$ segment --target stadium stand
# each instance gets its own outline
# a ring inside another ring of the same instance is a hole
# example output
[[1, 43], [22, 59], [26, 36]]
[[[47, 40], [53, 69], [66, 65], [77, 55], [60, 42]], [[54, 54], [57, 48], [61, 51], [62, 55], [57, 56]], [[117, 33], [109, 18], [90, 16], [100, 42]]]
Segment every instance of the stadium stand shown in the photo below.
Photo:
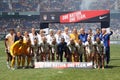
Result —
[[[98, 9], [106, 9], [115, 10], [119, 10], [120, 8], [120, 1], [118, 0], [101, 0], [100, 2], [96, 0], [89, 1], [87, 0], [0, 0], [0, 11], [6, 11], [4, 12], [12, 11], [19, 12], [34, 11], [71, 11], [85, 9], [93, 9], [91, 10]], [[85, 4], [84, 6], [81, 4]]]

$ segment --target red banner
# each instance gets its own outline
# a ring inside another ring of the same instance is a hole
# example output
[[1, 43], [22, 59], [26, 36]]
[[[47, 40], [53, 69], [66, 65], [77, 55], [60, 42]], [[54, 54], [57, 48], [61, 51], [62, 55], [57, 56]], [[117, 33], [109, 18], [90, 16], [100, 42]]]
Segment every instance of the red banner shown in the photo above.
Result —
[[92, 18], [100, 16], [99, 17], [99, 19], [103, 19], [107, 17], [108, 16], [101, 16], [104, 15], [110, 12], [109, 10], [88, 10], [86, 11], [79, 11], [73, 12], [66, 14], [60, 16], [60, 21], [61, 23], [65, 23], [78, 22]]

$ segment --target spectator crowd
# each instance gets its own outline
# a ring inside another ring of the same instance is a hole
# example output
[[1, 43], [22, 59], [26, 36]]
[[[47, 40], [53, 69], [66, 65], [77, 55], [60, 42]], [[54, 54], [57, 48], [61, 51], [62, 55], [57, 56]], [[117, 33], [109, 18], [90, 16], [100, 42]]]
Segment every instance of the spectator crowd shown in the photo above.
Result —
[[99, 1], [95, 0], [90, 1], [86, 0], [0, 0], [0, 11], [3, 12], [8, 12], [10, 11], [15, 12], [19, 12], [34, 11], [72, 11], [79, 10], [88, 9], [92, 10], [105, 9], [114, 10], [118, 10], [116, 11], [120, 10], [120, 1], [118, 0], [103, 0]]

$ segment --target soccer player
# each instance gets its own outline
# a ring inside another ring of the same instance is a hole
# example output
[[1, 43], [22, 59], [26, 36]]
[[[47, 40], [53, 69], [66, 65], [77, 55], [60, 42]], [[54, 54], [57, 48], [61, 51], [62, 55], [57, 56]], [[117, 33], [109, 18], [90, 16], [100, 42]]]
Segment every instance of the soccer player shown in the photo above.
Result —
[[94, 39], [94, 35], [91, 28], [89, 29], [88, 30], [88, 37], [90, 37], [93, 45], [93, 53], [92, 51], [91, 59], [93, 63], [94, 68], [96, 68], [96, 58], [95, 47], [94, 43], [95, 43]]
[[94, 36], [94, 41], [96, 41], [96, 38], [99, 37], [100, 37], [101, 33], [101, 29], [100, 28], [96, 28], [96, 32]]
[[[16, 56], [20, 56], [21, 55], [20, 48], [23, 44], [23, 38], [22, 37], [12, 45], [10, 49], [10, 53], [12, 57], [11, 68], [12, 69], [14, 69], [15, 65], [15, 58]], [[20, 65], [21, 64], [18, 64], [18, 68]]]
[[98, 36], [97, 38], [96, 36], [96, 45], [95, 43], [96, 47], [97, 55], [97, 60], [98, 68], [99, 70], [102, 62], [102, 69], [104, 69], [104, 47], [103, 43]]
[[49, 35], [46, 36], [47, 40], [47, 41], [50, 45], [51, 43], [52, 42], [54, 37], [56, 36], [54, 36], [54, 32], [51, 28], [49, 31]]
[[33, 51], [32, 49], [32, 61], [31, 62], [34, 69], [34, 63], [39, 61], [40, 60], [39, 47], [40, 45], [38, 43], [38, 37], [34, 37], [34, 45], [32, 47]]
[[63, 62], [63, 53], [65, 52], [66, 54], [67, 47], [67, 43], [66, 43], [64, 38], [61, 38], [61, 42], [57, 45], [59, 46], [57, 47], [60, 58], [60, 62]]
[[39, 45], [38, 49], [38, 53], [39, 61], [41, 61], [41, 54], [40, 45], [42, 42], [42, 40], [45, 36], [45, 31], [42, 29], [40, 29], [38, 36], [38, 45]]
[[65, 37], [62, 35], [62, 31], [60, 30], [58, 30], [56, 34], [55, 33], [55, 37], [58, 45], [61, 41], [61, 38]]
[[93, 58], [93, 52], [94, 48], [93, 47], [93, 43], [90, 36], [89, 38], [88, 36], [87, 41], [85, 44], [86, 48], [86, 52], [87, 62], [91, 62]]
[[110, 33], [107, 33], [106, 29], [104, 27], [102, 30], [101, 38], [105, 47], [105, 53], [106, 57], [105, 55], [106, 62], [106, 66], [107, 68], [110, 61], [110, 37], [113, 33], [111, 30]]
[[98, 55], [96, 47], [96, 38], [98, 38], [99, 36], [99, 38], [102, 42], [101, 38], [100, 38], [101, 33], [101, 29], [100, 28], [96, 28], [96, 32], [94, 36], [94, 43], [95, 41], [94, 50], [94, 68], [98, 67], [97, 66], [96, 64], [98, 64], [98, 57], [97, 59]]
[[[52, 61], [59, 60], [58, 52], [57, 49], [57, 45], [56, 38], [53, 38], [53, 40], [51, 44], [50, 43], [51, 49]], [[56, 56], [56, 57], [55, 58], [55, 56]]]
[[91, 28], [89, 29], [88, 30], [88, 37], [91, 37], [91, 40], [94, 41], [94, 35]]
[[[84, 45], [87, 41], [88, 35], [87, 32], [86, 34], [84, 28], [81, 28], [80, 31], [80, 35], [78, 37], [79, 41], [80, 39]], [[87, 62], [86, 53], [84, 55], [85, 62]], [[82, 58], [82, 55], [81, 56]], [[81, 61], [82, 61], [82, 60], [81, 59]]]
[[49, 61], [50, 59], [50, 45], [47, 41], [46, 37], [43, 37], [42, 39], [42, 43], [40, 44], [41, 56], [41, 60], [44, 61]]
[[42, 38], [45, 36], [44, 31], [43, 29], [40, 29], [38, 36], [38, 44], [40, 45], [42, 41]]
[[37, 35], [37, 34], [34, 28], [32, 28], [31, 30], [31, 34], [30, 32], [29, 35], [31, 41], [31, 45], [34, 46], [34, 39]]
[[73, 62], [78, 62], [79, 60], [77, 50], [77, 48], [73, 39], [71, 39], [69, 44], [68, 42], [67, 48], [68, 46], [70, 53], [69, 55], [71, 55], [71, 59], [69, 59]]
[[11, 63], [12, 57], [10, 53], [10, 47], [13, 45], [15, 37], [14, 29], [11, 29], [9, 34], [6, 35], [5, 40], [5, 45], [7, 56], [7, 60], [6, 64], [7, 62], [7, 67], [10, 68], [9, 63], [10, 61]]
[[29, 34], [26, 30], [24, 33], [23, 40], [24, 44], [25, 43], [29, 40], [30, 40]]
[[81, 42], [83, 41], [79, 39], [78, 43], [76, 44], [78, 55], [79, 53], [79, 58], [80, 62], [84, 62], [83, 61], [82, 55], [85, 54], [85, 45]]
[[67, 41], [67, 44], [70, 40], [70, 36], [68, 30], [70, 29], [67, 27], [65, 27], [64, 30], [63, 34], [62, 34], [65, 40], [66, 43]]
[[[21, 37], [22, 37], [21, 32], [17, 32], [15, 36], [15, 38], [14, 42], [18, 41]], [[20, 55], [18, 56], [17, 57], [17, 64], [20, 65], [21, 61], [21, 57], [23, 56]], [[19, 67], [18, 66], [18, 68], [19, 68]]]
[[15, 38], [14, 42], [18, 41], [18, 40], [22, 37], [21, 32], [17, 32], [15, 36]]
[[34, 39], [38, 37], [37, 35], [38, 35], [34, 28], [32, 28], [31, 31], [31, 33], [29, 33], [30, 41], [31, 42], [30, 53], [32, 57], [32, 62], [31, 60], [32, 66], [33, 67], [34, 67], [34, 63], [33, 65], [34, 61], [34, 45], [35, 47]]
[[81, 41], [82, 39], [82, 41], [84, 44], [87, 40], [88, 34], [86, 33], [85, 32], [84, 28], [81, 28], [80, 31], [80, 35], [78, 37]]
[[24, 46], [21, 48], [24, 50], [22, 50], [24, 54], [22, 57], [22, 65], [24, 69], [25, 61], [26, 55], [27, 57], [27, 66], [28, 68], [31, 61], [32, 57], [30, 53], [30, 48], [31, 44], [29, 34], [26, 30], [24, 33], [23, 40]]

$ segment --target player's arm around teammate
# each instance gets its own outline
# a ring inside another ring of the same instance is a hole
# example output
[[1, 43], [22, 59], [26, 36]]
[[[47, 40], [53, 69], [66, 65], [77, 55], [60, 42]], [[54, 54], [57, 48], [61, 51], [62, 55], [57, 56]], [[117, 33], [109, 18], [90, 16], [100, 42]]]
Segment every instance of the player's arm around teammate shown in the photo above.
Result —
[[[21, 39], [17, 41], [12, 45], [10, 49], [10, 53], [12, 57], [11, 68], [14, 69], [15, 67], [15, 57], [21, 55], [21, 54], [20, 50], [22, 45], [23, 45], [23, 38], [21, 36]], [[18, 66], [19, 66], [19, 65], [18, 64]]]

